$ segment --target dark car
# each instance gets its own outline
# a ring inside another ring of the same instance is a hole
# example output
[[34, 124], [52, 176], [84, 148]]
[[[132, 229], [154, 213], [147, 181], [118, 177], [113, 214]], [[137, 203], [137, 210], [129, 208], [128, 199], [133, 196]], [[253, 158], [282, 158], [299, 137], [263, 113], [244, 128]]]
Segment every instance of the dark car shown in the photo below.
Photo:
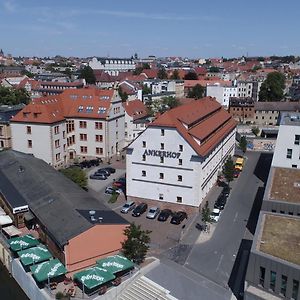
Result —
[[234, 171], [233, 177], [234, 175], [234, 178], [238, 178], [240, 174], [240, 170], [236, 169]]
[[224, 186], [222, 190], [222, 194], [226, 196], [227, 198], [229, 196], [230, 192], [230, 188], [227, 184], [226, 186]]
[[117, 181], [121, 182], [126, 183], [126, 177], [120, 177]]
[[107, 178], [108, 177], [104, 174], [103, 174], [99, 173], [101, 174], [95, 173], [89, 176], [90, 179], [101, 180], [106, 180]]
[[146, 210], [147, 212], [148, 206], [146, 203], [142, 203], [137, 206], [135, 208], [132, 213], [132, 216], [137, 217], [144, 213]]
[[179, 211], [175, 213], [174, 214], [171, 219], [171, 223], [174, 224], [178, 225], [179, 224], [185, 219], [187, 219], [187, 213], [183, 211]]
[[214, 205], [214, 209], [215, 208], [222, 210], [223, 210], [226, 204], [227, 198], [228, 197], [224, 194], [220, 194]]
[[93, 165], [91, 166], [99, 166], [99, 164], [103, 161], [100, 159], [93, 159], [91, 161], [90, 159], [90, 163]]
[[115, 173], [116, 171], [116, 169], [111, 167], [105, 167], [104, 170], [106, 170], [111, 174]]
[[95, 173], [100, 174], [103, 173], [101, 174], [106, 174], [107, 177], [110, 176], [110, 172], [104, 168], [102, 168], [98, 169]]
[[162, 222], [166, 221], [169, 217], [171, 214], [172, 216], [172, 211], [169, 209], [163, 209], [160, 213], [157, 220]]

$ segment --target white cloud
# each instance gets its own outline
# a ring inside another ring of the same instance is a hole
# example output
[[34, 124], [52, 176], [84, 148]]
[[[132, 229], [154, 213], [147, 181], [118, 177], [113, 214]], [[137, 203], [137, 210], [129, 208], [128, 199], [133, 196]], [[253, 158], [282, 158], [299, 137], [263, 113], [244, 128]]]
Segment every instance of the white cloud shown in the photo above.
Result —
[[3, 7], [6, 12], [10, 13], [14, 13], [16, 10], [16, 6], [13, 0], [7, 0], [3, 2]]

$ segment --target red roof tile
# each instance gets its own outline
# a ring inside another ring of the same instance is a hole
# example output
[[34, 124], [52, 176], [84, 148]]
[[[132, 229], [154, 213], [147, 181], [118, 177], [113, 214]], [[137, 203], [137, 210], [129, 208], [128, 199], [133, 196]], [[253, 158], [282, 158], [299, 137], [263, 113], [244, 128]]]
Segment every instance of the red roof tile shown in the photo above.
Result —
[[137, 99], [136, 100], [128, 101], [125, 103], [123, 103], [123, 106], [126, 112], [129, 116], [133, 117], [134, 120], [142, 118], [148, 115], [147, 108], [143, 102]]

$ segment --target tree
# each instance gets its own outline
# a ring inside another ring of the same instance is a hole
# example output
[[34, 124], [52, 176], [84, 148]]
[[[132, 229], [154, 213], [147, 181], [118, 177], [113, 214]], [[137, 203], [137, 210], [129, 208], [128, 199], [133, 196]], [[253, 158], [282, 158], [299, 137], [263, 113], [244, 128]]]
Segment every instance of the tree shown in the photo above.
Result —
[[26, 70], [22, 70], [21, 73], [22, 75], [26, 75], [27, 77], [32, 78], [35, 76], [34, 74], [30, 72], [25, 69]]
[[142, 93], [144, 95], [151, 94], [152, 91], [150, 87], [149, 87], [145, 84], [144, 86], [143, 84]]
[[214, 66], [212, 66], [209, 68], [209, 72], [214, 73], [218, 73], [220, 71], [218, 67]]
[[124, 233], [127, 238], [123, 243], [122, 241], [122, 251], [125, 256], [126, 257], [134, 262], [138, 264], [142, 263], [145, 259], [148, 249], [149, 251], [150, 235], [151, 231], [147, 230], [142, 230], [140, 225], [135, 225], [135, 223], [131, 223], [129, 227], [127, 227], [124, 231]]
[[0, 105], [2, 104], [7, 105], [11, 105], [24, 104], [28, 104], [30, 101], [30, 97], [28, 93], [25, 89], [17, 89], [9, 87], [6, 87], [0, 86]]
[[284, 75], [278, 72], [273, 72], [268, 74], [266, 80], [262, 83], [261, 88], [259, 94], [259, 100], [262, 101], [278, 101], [282, 100], [284, 93], [285, 83], [285, 79]]
[[198, 80], [198, 76], [195, 72], [191, 71], [187, 73], [184, 77], [185, 80]]
[[79, 78], [82, 78], [86, 80], [86, 83], [91, 84], [95, 84], [96, 80], [93, 70], [90, 66], [86, 66], [82, 69], [81, 69]]
[[170, 78], [171, 79], [175, 80], [179, 80], [180, 79], [179, 72], [176, 68], [173, 72], [173, 73]]
[[206, 223], [207, 222], [211, 222], [211, 211], [209, 207], [208, 200], [207, 202], [206, 200], [205, 205], [202, 209], [202, 221]]
[[84, 189], [88, 188], [87, 187], [87, 177], [84, 171], [77, 167], [69, 167], [71, 168], [62, 169], [59, 171], [63, 174], [79, 186]]
[[246, 152], [247, 146], [247, 140], [245, 136], [242, 136], [239, 142], [239, 147], [243, 152], [244, 153]]
[[150, 112], [148, 113], [153, 116], [157, 113], [159, 112], [161, 114], [171, 109], [180, 105], [180, 104], [179, 100], [174, 97], [170, 96], [166, 97], [164, 97], [158, 100], [153, 100], [149, 108]]
[[120, 96], [120, 97], [122, 100], [122, 102], [126, 102], [128, 98], [128, 94], [127, 93], [122, 91], [122, 87], [120, 85], [118, 88], [118, 92]]
[[203, 97], [205, 91], [204, 86], [203, 88], [200, 84], [196, 84], [191, 90], [189, 90], [187, 97], [190, 98], [192, 98], [199, 99]]
[[159, 79], [167, 79], [168, 77], [168, 75], [165, 69], [165, 67], [164, 69], [163, 67], [159, 69], [157, 76]]
[[235, 168], [234, 163], [231, 157], [229, 156], [224, 165], [223, 170], [223, 174], [225, 178], [228, 183], [229, 184], [232, 180], [233, 182]]

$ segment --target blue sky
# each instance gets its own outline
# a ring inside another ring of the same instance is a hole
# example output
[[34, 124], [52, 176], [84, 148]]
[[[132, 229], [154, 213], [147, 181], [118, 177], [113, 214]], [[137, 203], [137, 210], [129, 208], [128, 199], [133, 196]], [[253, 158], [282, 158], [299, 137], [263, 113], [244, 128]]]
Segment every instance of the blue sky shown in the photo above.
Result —
[[204, 1], [200, 0], [179, 1], [175, 0], [115, 0], [106, 1], [96, 0], [38, 0], [0, 0], [0, 46], [5, 52], [13, 55], [44, 56], [62, 55], [67, 56], [108, 56], [128, 57], [137, 52], [142, 58], [151, 55], [161, 56], [212, 57], [231, 57], [245, 55], [300, 55], [300, 41], [299, 37], [300, 19], [300, 0], [294, 0], [285, 1], [279, 0], [227, 0]]

